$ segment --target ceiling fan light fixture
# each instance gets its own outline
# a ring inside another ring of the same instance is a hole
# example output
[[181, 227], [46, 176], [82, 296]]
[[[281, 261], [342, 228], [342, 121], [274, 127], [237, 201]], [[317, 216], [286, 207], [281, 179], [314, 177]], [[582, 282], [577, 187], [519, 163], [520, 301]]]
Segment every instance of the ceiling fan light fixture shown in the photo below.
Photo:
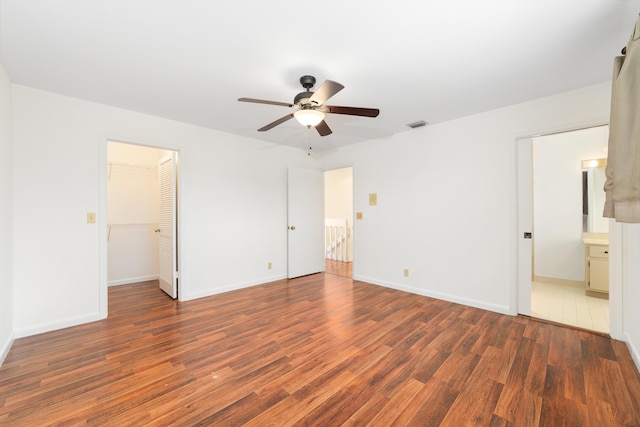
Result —
[[324, 120], [325, 114], [319, 111], [312, 109], [300, 109], [294, 113], [294, 116], [298, 121], [301, 124], [308, 127], [313, 125], [314, 127]]

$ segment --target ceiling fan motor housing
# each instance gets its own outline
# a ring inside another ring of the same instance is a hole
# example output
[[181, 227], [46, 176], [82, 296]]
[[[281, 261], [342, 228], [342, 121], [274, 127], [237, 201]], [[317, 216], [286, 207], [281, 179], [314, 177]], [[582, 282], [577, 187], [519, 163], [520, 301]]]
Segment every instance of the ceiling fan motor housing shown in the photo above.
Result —
[[313, 105], [317, 105], [317, 103], [313, 103], [310, 99], [314, 92], [309, 91], [305, 91], [300, 93], [296, 95], [294, 99], [294, 103], [295, 105], [299, 105], [301, 107]]

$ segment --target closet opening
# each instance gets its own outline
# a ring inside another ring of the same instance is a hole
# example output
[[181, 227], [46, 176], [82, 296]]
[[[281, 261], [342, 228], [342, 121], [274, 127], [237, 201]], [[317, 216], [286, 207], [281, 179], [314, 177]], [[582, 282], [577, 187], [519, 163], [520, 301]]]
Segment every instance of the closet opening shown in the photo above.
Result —
[[174, 299], [179, 298], [179, 280], [178, 255], [179, 237], [177, 223], [178, 211], [177, 194], [178, 172], [178, 153], [171, 150], [109, 140], [107, 144], [106, 186], [107, 258], [107, 286], [127, 285], [154, 281], [158, 281], [158, 288]]

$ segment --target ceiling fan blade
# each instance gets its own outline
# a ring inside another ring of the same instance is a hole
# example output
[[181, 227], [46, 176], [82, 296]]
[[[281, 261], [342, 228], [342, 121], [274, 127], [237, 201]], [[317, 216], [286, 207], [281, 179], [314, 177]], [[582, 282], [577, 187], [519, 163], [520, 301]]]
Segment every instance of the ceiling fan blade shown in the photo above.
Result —
[[320, 86], [314, 93], [309, 100], [319, 103], [317, 104], [322, 104], [337, 93], [345, 87], [341, 84], [331, 80], [325, 80]]
[[290, 103], [279, 102], [252, 98], [248, 98], [242, 97], [244, 98], [238, 98], [238, 101], [243, 102], [258, 103], [265, 104], [282, 106], [291, 107], [294, 105]]
[[272, 122], [257, 130], [261, 132], [269, 130], [276, 126], [285, 122], [289, 120], [294, 117], [294, 116], [293, 112], [273, 122]]
[[315, 126], [316, 129], [320, 135], [321, 136], [326, 136], [332, 133], [332, 131], [329, 127], [326, 121], [322, 120], [319, 124]]
[[322, 110], [326, 113], [338, 114], [359, 116], [368, 117], [377, 117], [379, 114], [379, 109], [367, 108], [352, 107], [336, 106], [325, 106]]

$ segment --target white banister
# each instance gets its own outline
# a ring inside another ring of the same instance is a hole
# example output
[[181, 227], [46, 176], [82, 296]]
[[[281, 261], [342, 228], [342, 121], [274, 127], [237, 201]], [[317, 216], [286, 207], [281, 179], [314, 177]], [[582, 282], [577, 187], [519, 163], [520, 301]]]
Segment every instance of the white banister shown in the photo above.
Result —
[[341, 261], [348, 261], [348, 244], [348, 226], [347, 219], [343, 219], [325, 218], [325, 258]]

